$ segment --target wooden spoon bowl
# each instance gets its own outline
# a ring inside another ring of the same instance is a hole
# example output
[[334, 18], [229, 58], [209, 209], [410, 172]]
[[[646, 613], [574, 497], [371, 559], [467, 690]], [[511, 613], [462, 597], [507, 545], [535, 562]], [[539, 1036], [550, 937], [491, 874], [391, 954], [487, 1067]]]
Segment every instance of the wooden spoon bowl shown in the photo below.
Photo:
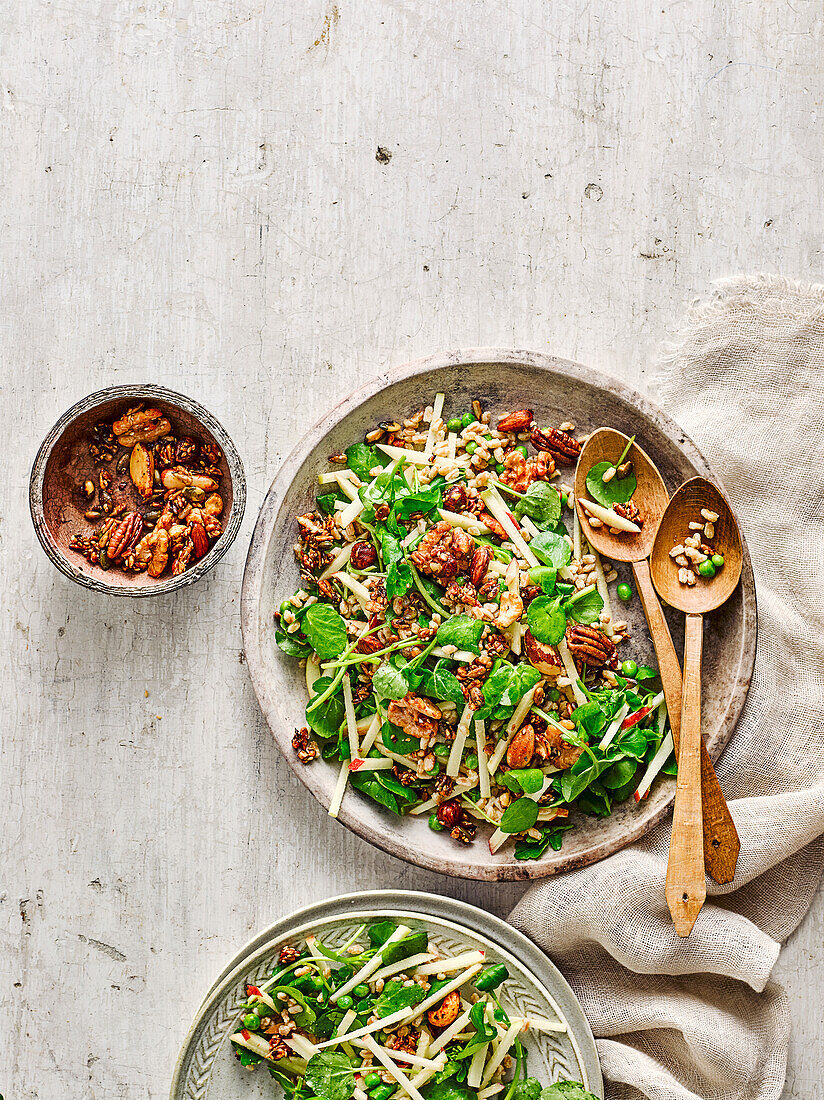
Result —
[[[659, 594], [669, 605], [689, 614], [702, 614], [713, 610], [725, 603], [737, 586], [742, 570], [743, 554], [740, 532], [729, 503], [717, 487], [704, 478], [697, 477], [688, 481], [677, 490], [661, 520], [654, 541], [651, 558], [651, 571], [654, 584]], [[683, 543], [685, 537], [691, 534], [688, 523], [702, 521], [701, 509], [716, 513], [719, 518], [714, 524], [715, 534], [712, 540], [701, 538], [726, 560], [713, 578], [700, 577], [692, 588], [679, 582], [679, 567], [670, 555], [671, 548]]]
[[590, 498], [586, 486], [586, 478], [592, 467], [603, 461], [615, 463], [629, 442], [629, 437], [612, 428], [601, 427], [590, 435], [578, 459], [574, 485], [575, 505], [585, 538], [597, 552], [613, 560], [628, 562], [642, 561], [651, 554], [658, 524], [669, 503], [669, 494], [659, 471], [647, 454], [633, 442], [625, 459], [632, 461], [637, 484], [633, 499], [644, 521], [640, 533], [624, 532], [619, 535], [611, 534], [606, 526], [592, 528], [589, 522], [588, 515], [579, 502], [580, 498]]

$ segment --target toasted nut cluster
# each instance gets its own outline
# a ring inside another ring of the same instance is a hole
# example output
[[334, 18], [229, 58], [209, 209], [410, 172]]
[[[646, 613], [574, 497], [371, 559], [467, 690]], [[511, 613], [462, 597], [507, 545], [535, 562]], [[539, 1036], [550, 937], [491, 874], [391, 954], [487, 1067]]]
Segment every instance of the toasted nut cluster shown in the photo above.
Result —
[[577, 664], [586, 664], [590, 667], [601, 668], [611, 663], [615, 655], [615, 645], [607, 636], [593, 627], [571, 622], [567, 624], [566, 636], [567, 644]]
[[568, 433], [557, 428], [537, 429], [532, 430], [531, 441], [536, 450], [549, 452], [556, 463], [568, 466], [574, 465], [581, 451], [581, 443]]
[[97, 495], [95, 505], [85, 511], [85, 519], [103, 521], [93, 535], [76, 534], [69, 544], [92, 563], [106, 570], [115, 566], [128, 573], [146, 572], [151, 578], [159, 578], [171, 564], [172, 575], [183, 573], [190, 563], [203, 557], [224, 530], [220, 518], [225, 506], [219, 491], [221, 451], [214, 443], [176, 436], [168, 419], [156, 408], [136, 407], [112, 423], [102, 422], [94, 427], [88, 452], [95, 466], [105, 466], [98, 473], [99, 492], [89, 477], [79, 483], [78, 489], [89, 502]]
[[454, 528], [444, 520], [435, 524], [426, 534], [415, 551], [410, 556], [411, 560], [419, 569], [443, 582], [453, 579], [458, 573], [465, 573], [469, 567], [471, 556], [475, 547], [474, 541], [468, 533], [459, 528]]

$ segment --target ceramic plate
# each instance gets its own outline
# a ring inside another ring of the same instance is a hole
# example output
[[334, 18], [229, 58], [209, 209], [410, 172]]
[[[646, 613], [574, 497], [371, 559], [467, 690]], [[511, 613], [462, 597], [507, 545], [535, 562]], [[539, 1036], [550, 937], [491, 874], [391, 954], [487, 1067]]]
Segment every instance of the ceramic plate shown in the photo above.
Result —
[[246, 945], [225, 968], [205, 998], [190, 1029], [177, 1062], [170, 1095], [171, 1100], [275, 1100], [281, 1091], [262, 1066], [253, 1073], [239, 1065], [228, 1038], [237, 1029], [241, 1007], [246, 1001], [246, 983], [257, 984], [270, 974], [283, 943], [293, 943], [313, 930], [325, 941], [338, 946], [357, 924], [389, 915], [415, 928], [427, 928], [435, 945], [451, 955], [465, 948], [486, 950], [488, 962], [504, 962], [510, 973], [502, 1003], [519, 1014], [536, 1013], [564, 1022], [567, 1031], [551, 1034], [529, 1033], [525, 1040], [529, 1058], [529, 1072], [548, 1085], [560, 1079], [578, 1080], [599, 1097], [603, 1095], [603, 1085], [593, 1036], [576, 998], [558, 970], [532, 942], [501, 920], [473, 906], [447, 898], [408, 891], [383, 891], [340, 896], [301, 910], [271, 926]]
[[[292, 549], [296, 536], [296, 516], [314, 507], [318, 473], [328, 468], [328, 455], [346, 448], [377, 424], [430, 404], [438, 390], [447, 393], [446, 414], [468, 408], [474, 397], [494, 416], [528, 405], [541, 425], [573, 420], [580, 435], [606, 424], [636, 438], [658, 467], [670, 492], [697, 474], [719, 481], [695, 446], [668, 416], [638, 393], [579, 364], [532, 352], [477, 348], [432, 357], [388, 371], [338, 405], [306, 435], [283, 464], [263, 503], [249, 552], [243, 584], [242, 619], [246, 658], [261, 708], [287, 761], [310, 791], [325, 806], [329, 806], [339, 766], [319, 760], [303, 767], [290, 743], [295, 727], [302, 725], [307, 695], [302, 668], [276, 647], [273, 615], [282, 601], [298, 587], [298, 572]], [[412, 863], [441, 873], [491, 880], [539, 877], [592, 863], [635, 841], [657, 823], [674, 801], [674, 780], [658, 780], [648, 798], [640, 806], [631, 799], [617, 806], [608, 820], [575, 815], [576, 827], [564, 834], [563, 848], [536, 861], [515, 861], [511, 843], [491, 855], [481, 829], [474, 845], [466, 846], [428, 828], [425, 817], [397, 817], [350, 788], [338, 816], [341, 823], [380, 848]], [[751, 676], [756, 644], [756, 601], [751, 564], [745, 544], [742, 580], [729, 602], [705, 619], [703, 683], [703, 731], [711, 757], [716, 758], [727, 742], [743, 708]], [[624, 651], [639, 663], [656, 663], [638, 597], [620, 608], [634, 635]], [[679, 654], [682, 647], [683, 615], [667, 614]], [[619, 566], [619, 579], [632, 581], [631, 566]], [[572, 480], [573, 470], [562, 470], [562, 479]]]

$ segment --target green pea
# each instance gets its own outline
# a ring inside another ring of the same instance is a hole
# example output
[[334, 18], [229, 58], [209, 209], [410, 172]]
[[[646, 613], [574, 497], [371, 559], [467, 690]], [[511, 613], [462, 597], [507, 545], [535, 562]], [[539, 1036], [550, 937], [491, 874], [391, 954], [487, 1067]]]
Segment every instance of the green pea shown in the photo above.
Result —
[[338, 998], [336, 1002], [337, 1006], [345, 1011], [351, 1008], [353, 1004], [353, 997], [347, 994], [344, 994]]
[[719, 570], [725, 564], [725, 560], [722, 554], [714, 554], [710, 559], [715, 567]]
[[374, 1071], [370, 1071], [363, 1076], [363, 1084], [368, 1091], [378, 1087], [382, 1082], [380, 1075]]
[[496, 462], [495, 465], [495, 469], [498, 474], [505, 472], [505, 467], [504, 463]]
[[617, 586], [617, 595], [623, 602], [627, 602], [633, 597], [633, 590], [630, 584], [623, 582]]
[[473, 754], [469, 754], [466, 759], [466, 765], [469, 770], [476, 770], [478, 766], [479, 761], [477, 755]]
[[447, 430], [450, 432], [459, 432], [463, 426], [463, 422], [461, 417], [453, 417], [447, 423]]
[[715, 567], [711, 559], [708, 559], [698, 564], [698, 572], [701, 576], [709, 579], [715, 576]]
[[634, 678], [639, 670], [636, 662], [632, 660], [627, 660], [622, 663], [621, 669], [623, 675], [629, 678]]
[[437, 758], [442, 759], [448, 759], [451, 751], [451, 747], [444, 743], [437, 743], [434, 747], [434, 753]]
[[393, 1084], [384, 1084], [370, 1092], [371, 1100], [389, 1100], [395, 1090], [396, 1086]]
[[248, 1030], [257, 1029], [260, 1025], [260, 1017], [253, 1013], [243, 1016], [243, 1027]]
[[514, 450], [521, 453], [525, 459], [528, 458], [528, 449], [526, 445], [522, 444], [515, 447]]
[[501, 964], [494, 964], [481, 971], [475, 981], [476, 990], [483, 992], [493, 990], [499, 986], [509, 977], [509, 973], [505, 965]]
[[467, 427], [475, 422], [475, 417], [473, 413], [469, 412], [463, 414], [461, 419], [461, 423], [463, 427]]
[[436, 813], [433, 813], [429, 816], [428, 821], [429, 826], [434, 832], [443, 831], [444, 827], [442, 823], [438, 819]]
[[364, 983], [360, 983], [355, 986], [352, 992], [354, 997], [360, 1000], [368, 995], [370, 991], [368, 984]]
[[471, 455], [475, 453], [477, 449], [478, 444], [474, 440], [470, 440], [466, 445], [465, 449], [467, 453]]

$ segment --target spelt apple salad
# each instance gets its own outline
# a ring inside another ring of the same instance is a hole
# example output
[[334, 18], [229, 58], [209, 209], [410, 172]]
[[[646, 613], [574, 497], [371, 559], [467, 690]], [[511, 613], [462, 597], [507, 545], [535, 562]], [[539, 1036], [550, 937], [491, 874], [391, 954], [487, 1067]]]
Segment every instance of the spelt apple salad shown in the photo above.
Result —
[[569, 421], [556, 428], [538, 426], [530, 409], [512, 411], [493, 422], [477, 400], [470, 411], [444, 412], [445, 396], [439, 393], [431, 406], [400, 421], [384, 422], [330, 460], [320, 475], [315, 509], [297, 517], [300, 589], [284, 601], [276, 615], [276, 644], [304, 665], [309, 699], [292, 744], [303, 765], [322, 757], [340, 767], [329, 813], [336, 817], [349, 787], [397, 815], [427, 815], [431, 828], [467, 845], [484, 826], [492, 853], [514, 840], [514, 858], [526, 861], [560, 848], [573, 808], [592, 817], [609, 817], [616, 803], [645, 797], [658, 774], [674, 774], [673, 744], [657, 672], [625, 656], [630, 630], [613, 612], [613, 597], [633, 599], [629, 584], [615, 585], [619, 574], [587, 544], [560, 469], [574, 467], [582, 445]]
[[342, 946], [334, 949], [312, 933], [296, 946], [284, 945], [270, 977], [259, 986], [250, 984], [231, 1043], [239, 1063], [250, 1068], [265, 1063], [289, 1100], [503, 1100], [597, 1100], [580, 1082], [560, 1081], [547, 1086], [528, 1073], [527, 1034], [568, 1031], [561, 1016], [517, 1015], [507, 998], [506, 985], [509, 974], [504, 963], [488, 963], [484, 951], [467, 949], [449, 957], [441, 954], [426, 931], [378, 918], [355, 928]]

